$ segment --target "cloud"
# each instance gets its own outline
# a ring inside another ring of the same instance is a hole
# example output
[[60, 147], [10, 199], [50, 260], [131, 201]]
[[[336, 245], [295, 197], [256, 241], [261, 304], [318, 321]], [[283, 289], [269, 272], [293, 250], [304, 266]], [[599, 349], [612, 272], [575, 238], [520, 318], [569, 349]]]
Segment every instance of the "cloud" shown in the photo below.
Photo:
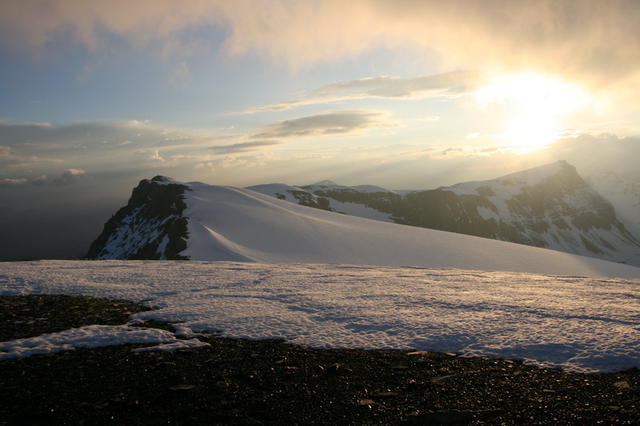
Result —
[[538, 154], [552, 156], [559, 159], [563, 159], [576, 166], [581, 173], [592, 175], [611, 173], [633, 176], [632, 180], [637, 182], [640, 178], [640, 171], [637, 160], [640, 156], [640, 137], [621, 137], [609, 134], [603, 134], [595, 135], [583, 134], [576, 137], [564, 138]]
[[174, 87], [179, 88], [187, 88], [190, 82], [191, 73], [187, 65], [183, 60], [176, 66], [175, 66], [171, 73], [170, 82]]
[[427, 115], [429, 116], [425, 116], [420, 120], [427, 122], [435, 122], [440, 121], [441, 117], [436, 115]]
[[3, 178], [5, 179], [0, 179], [0, 186], [8, 186], [21, 185], [27, 183], [27, 179], [25, 178]]
[[91, 168], [95, 166], [111, 168], [117, 168], [130, 162], [133, 157], [139, 167], [143, 167], [165, 161], [164, 153], [172, 154], [178, 151], [201, 149], [208, 143], [207, 139], [208, 133], [189, 129], [181, 130], [157, 126], [149, 122], [132, 120], [119, 122], [109, 121], [94, 121], [55, 125], [47, 123], [22, 123], [0, 122], [0, 165], [13, 168], [20, 167], [44, 168], [43, 172], [50, 173], [52, 165], [59, 169], [61, 164], [68, 163], [69, 167], [78, 164]]
[[163, 162], [167, 161], [160, 155], [160, 154], [159, 150], [155, 149], [156, 150], [152, 150], [147, 157], [148, 160]]
[[227, 145], [213, 146], [209, 148], [213, 153], [218, 154], [229, 154], [234, 153], [247, 152], [261, 149], [262, 148], [281, 144], [283, 142], [272, 140], [267, 140], [263, 141], [244, 142]]
[[61, 175], [53, 180], [52, 183], [56, 185], [68, 185], [76, 182], [78, 179], [86, 174], [84, 170], [80, 169], [68, 169], [63, 171]]
[[101, 145], [108, 148], [115, 148], [126, 145], [132, 142], [138, 145], [170, 145], [188, 142], [194, 137], [178, 130], [159, 127], [149, 122], [131, 120], [129, 121], [90, 121], [56, 125], [48, 123], [17, 123], [0, 121], [0, 144], [14, 149], [27, 146], [32, 147], [38, 146], [42, 149], [58, 150], [62, 147], [66, 147], [70, 150], [85, 148], [90, 145], [96, 146]]
[[[141, 173], [145, 170], [154, 170], [148, 173], [171, 173], [175, 167], [187, 168], [199, 163], [213, 160], [216, 156], [232, 154], [243, 154], [292, 141], [294, 137], [324, 137], [353, 135], [369, 129], [393, 126], [387, 119], [385, 113], [378, 111], [357, 111], [335, 111], [297, 118], [248, 129], [232, 135], [228, 134], [229, 129], [178, 129], [160, 126], [153, 123], [133, 120], [127, 121], [96, 121], [65, 124], [0, 122], [0, 179], [14, 179], [19, 169], [25, 176], [36, 174], [55, 176], [60, 168], [89, 170], [92, 174], [101, 173], [122, 173], [135, 170]], [[78, 176], [70, 174], [57, 178], [57, 182], [66, 183]]]
[[251, 136], [252, 139], [275, 138], [283, 138], [317, 136], [343, 135], [356, 133], [371, 128], [392, 127], [394, 124], [386, 120], [384, 113], [376, 111], [352, 110], [347, 110], [343, 111], [335, 111], [307, 116], [283, 121], [278, 123], [263, 127], [263, 132]]
[[273, 62], [296, 68], [351, 57], [372, 48], [413, 49], [419, 54], [438, 55], [444, 68], [530, 68], [587, 79], [602, 85], [640, 73], [640, 39], [636, 36], [640, 23], [640, 7], [636, 0], [542, 0], [530, 1], [488, 0], [482, 1], [450, 0], [445, 2], [433, 0], [325, 0], [306, 2], [291, 0], [263, 0], [257, 8], [253, 0], [213, 1], [185, 0], [178, 5], [172, 1], [140, 0], [133, 4], [124, 0], [105, 2], [89, 2], [78, 0], [24, 0], [0, 2], [0, 40], [14, 48], [34, 49], [48, 47], [57, 42], [66, 45], [71, 41], [93, 50], [109, 48], [109, 42], [124, 40], [139, 48], [154, 48], [161, 52], [179, 52], [200, 36], [203, 43], [219, 46], [219, 37], [205, 31], [195, 35], [190, 29], [212, 26], [225, 31], [224, 49], [233, 55], [255, 52], [272, 58]]
[[86, 176], [86, 172], [81, 169], [66, 169], [58, 176], [53, 178], [49, 178], [45, 175], [27, 178], [26, 177], [16, 178], [8, 178], [0, 179], [0, 186], [20, 186], [29, 185], [40, 186], [49, 185], [64, 186], [76, 183], [82, 177]]
[[12, 147], [4, 145], [0, 145], [0, 164], [4, 167], [21, 167], [30, 166], [38, 164], [62, 163], [62, 160], [55, 158], [51, 158], [34, 155], [17, 154]]
[[299, 99], [261, 106], [248, 109], [246, 112], [250, 113], [264, 111], [279, 111], [292, 109], [300, 106], [348, 100], [372, 98], [405, 99], [418, 99], [430, 97], [457, 97], [468, 93], [476, 87], [478, 78], [477, 73], [466, 71], [451, 72], [414, 78], [402, 78], [385, 76], [372, 78], [366, 78], [339, 82], [324, 86]]

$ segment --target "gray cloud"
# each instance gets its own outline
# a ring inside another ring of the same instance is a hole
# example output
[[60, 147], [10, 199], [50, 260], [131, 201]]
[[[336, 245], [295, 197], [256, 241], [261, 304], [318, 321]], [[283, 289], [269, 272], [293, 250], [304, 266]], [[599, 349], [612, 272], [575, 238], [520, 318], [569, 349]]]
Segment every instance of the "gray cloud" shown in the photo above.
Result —
[[76, 182], [80, 178], [86, 174], [84, 170], [80, 169], [68, 169], [63, 171], [61, 175], [53, 180], [52, 183], [58, 185], [68, 185]]
[[0, 186], [8, 186], [21, 185], [27, 183], [28, 180], [25, 178], [3, 178], [5, 179], [0, 179]]
[[26, 154], [16, 153], [12, 147], [4, 145], [0, 145], [0, 165], [6, 167], [20, 167], [31, 166], [37, 164], [42, 164], [61, 163], [62, 160], [55, 158], [45, 157], [33, 154]]
[[244, 142], [226, 145], [217, 146], [213, 146], [209, 148], [213, 153], [218, 154], [228, 154], [246, 152], [257, 150], [265, 147], [277, 145], [281, 144], [283, 142], [272, 140], [266, 140], [264, 141], [260, 141]]
[[51, 173], [63, 167], [70, 169], [82, 168], [111, 170], [111, 169], [155, 167], [158, 163], [170, 163], [171, 156], [191, 150], [201, 150], [207, 142], [206, 135], [202, 135], [195, 131], [185, 131], [159, 127], [150, 123], [132, 120], [121, 122], [99, 121], [54, 125], [46, 123], [20, 123], [0, 122], [0, 164], [7, 169], [27, 168], [38, 169], [39, 173]]
[[263, 132], [254, 135], [250, 138], [256, 139], [271, 138], [284, 138], [314, 136], [324, 136], [342, 134], [349, 134], [371, 128], [390, 127], [394, 125], [384, 118], [384, 114], [376, 111], [347, 110], [345, 111], [336, 111], [312, 115], [284, 121], [264, 127]]
[[20, 186], [29, 185], [40, 186], [49, 185], [64, 186], [76, 183], [82, 178], [86, 176], [86, 172], [81, 169], [66, 169], [59, 175], [50, 179], [45, 175], [27, 178], [26, 177], [14, 178], [8, 178], [0, 179], [0, 186]]
[[[189, 142], [192, 138], [175, 130], [160, 128], [146, 122], [133, 120], [129, 121], [94, 121], [82, 122], [60, 125], [54, 125], [47, 123], [13, 123], [0, 120], [0, 145], [16, 148], [28, 146], [32, 147], [37, 146], [45, 149], [50, 148], [56, 150], [61, 148], [74, 149], [86, 147], [90, 145], [116, 149], [133, 142], [139, 146], [144, 145], [163, 146]], [[5, 155], [5, 151], [0, 151], [0, 158]]]
[[[381, 111], [334, 111], [275, 123], [234, 135], [218, 134], [215, 130], [208, 132], [196, 129], [173, 129], [158, 126], [148, 122], [132, 121], [115, 122], [105, 121], [85, 122], [56, 125], [45, 123], [22, 123], [0, 122], [0, 179], [21, 179], [35, 174], [54, 176], [62, 169], [72, 170], [79, 169], [88, 170], [93, 175], [99, 172], [114, 172], [154, 170], [153, 173], [172, 173], [175, 168], [184, 168], [212, 160], [214, 156], [224, 154], [242, 154], [291, 141], [291, 137], [349, 135], [368, 129], [392, 126]], [[69, 183], [79, 175], [71, 173], [55, 178], [58, 185]], [[212, 146], [212, 143], [227, 141], [225, 145]], [[13, 181], [5, 181], [3, 186], [11, 185]], [[40, 183], [50, 183], [48, 179]]]
[[348, 100], [372, 98], [407, 99], [415, 99], [431, 97], [456, 97], [461, 96], [475, 89], [478, 81], [478, 74], [470, 71], [457, 71], [413, 78], [401, 78], [385, 76], [345, 81], [339, 82], [324, 86], [299, 99], [251, 108], [245, 111], [249, 113], [264, 111], [280, 111], [295, 108], [299, 106]]

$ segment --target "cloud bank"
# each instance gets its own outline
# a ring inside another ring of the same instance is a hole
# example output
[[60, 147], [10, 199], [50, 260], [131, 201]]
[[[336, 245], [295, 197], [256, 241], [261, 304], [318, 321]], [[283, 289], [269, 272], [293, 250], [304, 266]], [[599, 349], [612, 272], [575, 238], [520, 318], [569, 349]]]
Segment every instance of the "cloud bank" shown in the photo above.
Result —
[[[337, 110], [255, 126], [235, 135], [223, 134], [215, 130], [191, 129], [175, 129], [141, 121], [97, 121], [55, 125], [47, 123], [22, 123], [0, 122], [0, 177], [2, 186], [50, 184], [65, 185], [72, 183], [88, 170], [92, 174], [103, 172], [135, 171], [142, 173], [148, 170], [164, 170], [164, 174], [174, 169], [211, 161], [227, 156], [224, 161], [225, 167], [231, 162], [235, 165], [247, 164], [229, 156], [237, 156], [265, 150], [286, 143], [293, 143], [303, 139], [325, 138], [358, 135], [370, 130], [395, 126], [384, 112], [369, 110]], [[53, 179], [45, 178], [58, 174], [60, 169], [67, 169], [63, 174]], [[225, 140], [223, 145], [213, 143]]]
[[5, 187], [14, 186], [32, 185], [37, 186], [49, 185], [64, 186], [76, 183], [87, 174], [83, 169], [66, 169], [58, 176], [50, 178], [45, 175], [38, 176], [30, 178], [6, 178], [0, 179], [0, 185]]
[[[218, 1], [186, 0], [179, 3], [168, 0], [141, 0], [132, 4], [123, 0], [104, 2], [89, 2], [77, 0], [25, 0], [18, 2], [3, 2], [0, 6], [0, 26], [3, 43], [15, 48], [37, 49], [70, 40], [93, 50], [104, 48], [114, 37], [141, 48], [153, 47], [164, 54], [187, 51], [196, 36], [188, 29], [214, 27], [225, 31], [224, 47], [231, 55], [256, 52], [293, 67], [302, 67], [352, 56], [375, 47], [412, 48], [440, 55], [445, 67], [533, 68], [585, 80], [598, 85], [609, 85], [618, 80], [637, 79], [640, 72], [640, 38], [636, 36], [640, 23], [640, 4], [634, 0], [568, 0], [564, 1], [546, 0], [527, 1], [487, 0], [482, 2], [421, 0], [320, 0], [312, 2], [289, 0], [264, 0], [258, 8], [252, 0]], [[219, 40], [202, 38], [199, 42], [217, 44]]]

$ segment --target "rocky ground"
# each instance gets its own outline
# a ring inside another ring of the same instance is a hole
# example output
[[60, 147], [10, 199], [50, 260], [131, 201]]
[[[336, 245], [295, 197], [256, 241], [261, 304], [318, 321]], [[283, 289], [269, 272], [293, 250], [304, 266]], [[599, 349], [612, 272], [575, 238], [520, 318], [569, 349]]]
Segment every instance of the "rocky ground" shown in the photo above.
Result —
[[[640, 371], [636, 369], [615, 374], [582, 375], [528, 366], [516, 361], [458, 357], [454, 354], [384, 350], [321, 350], [289, 345], [279, 341], [248, 341], [210, 336], [202, 337], [211, 347], [173, 352], [131, 352], [132, 346], [110, 347], [0, 361], [0, 424], [167, 424], [304, 424], [308, 423], [339, 424], [640, 424]], [[0, 341], [32, 336], [89, 324], [123, 324], [130, 314], [146, 308], [130, 302], [66, 296], [2, 297], [0, 301]], [[152, 324], [166, 329], [169, 324]]]

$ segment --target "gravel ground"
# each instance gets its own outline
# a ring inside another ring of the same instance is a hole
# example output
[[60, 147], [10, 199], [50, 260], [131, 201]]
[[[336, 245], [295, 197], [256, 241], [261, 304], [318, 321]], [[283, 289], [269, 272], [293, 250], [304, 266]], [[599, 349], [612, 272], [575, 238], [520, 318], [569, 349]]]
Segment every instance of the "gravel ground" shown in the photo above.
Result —
[[[615, 374], [583, 375], [527, 366], [517, 361], [459, 357], [453, 354], [383, 350], [328, 350], [304, 348], [277, 341], [249, 341], [209, 335], [202, 337], [211, 347], [173, 352], [131, 352], [132, 346], [79, 350], [0, 362], [0, 424], [227, 424], [546, 424], [640, 424], [640, 371], [636, 369]], [[131, 313], [148, 309], [135, 303], [73, 296], [0, 296], [0, 341], [29, 336], [92, 324], [123, 324]], [[170, 327], [166, 324], [146, 324], [145, 326]]]

